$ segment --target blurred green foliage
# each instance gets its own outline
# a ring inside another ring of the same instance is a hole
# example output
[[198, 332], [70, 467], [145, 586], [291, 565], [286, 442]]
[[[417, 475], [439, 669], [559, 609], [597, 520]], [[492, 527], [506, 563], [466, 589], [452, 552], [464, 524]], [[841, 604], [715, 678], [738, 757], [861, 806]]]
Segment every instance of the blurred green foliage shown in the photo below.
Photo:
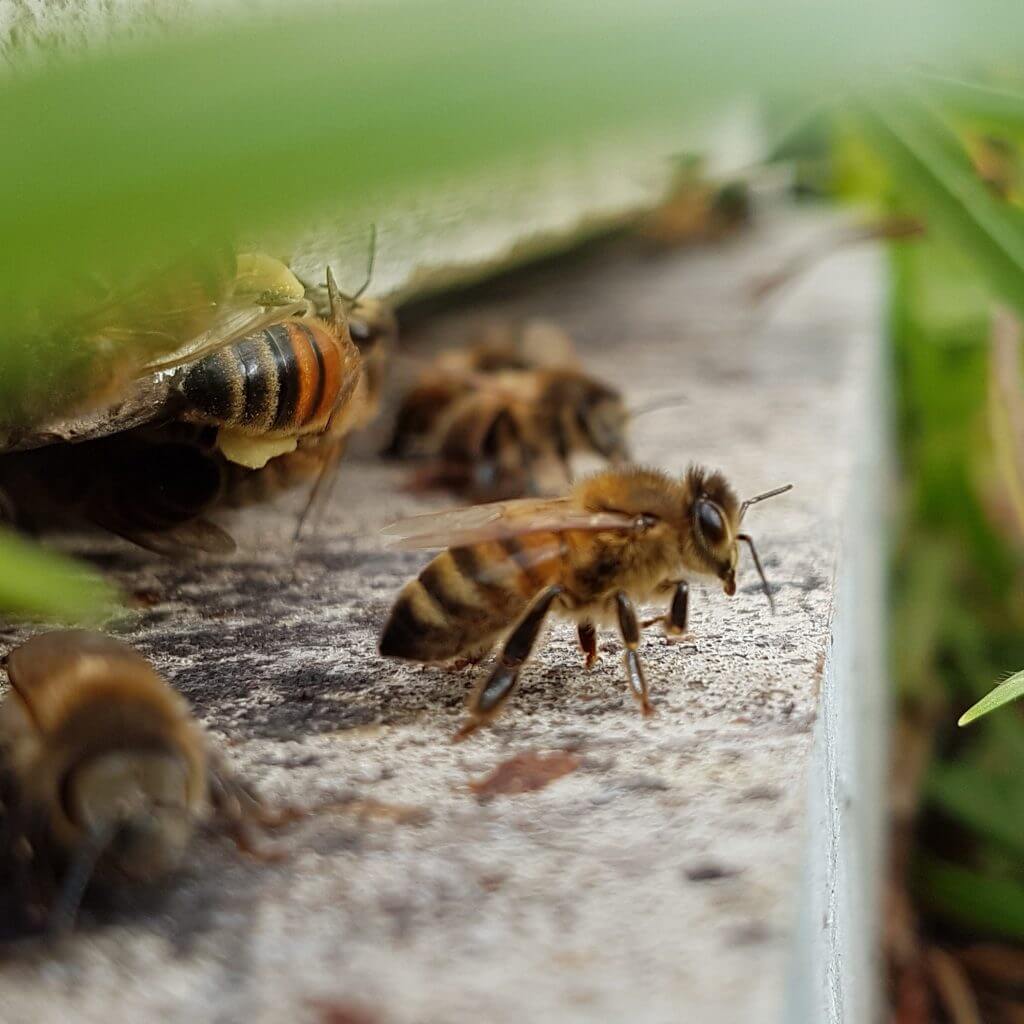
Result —
[[[1024, 940], [1024, 793], [1018, 784], [1024, 760], [1024, 719], [1014, 708], [986, 719], [967, 734], [956, 730], [957, 714], [987, 694], [994, 680], [1024, 666], [1024, 533], [1013, 502], [1014, 467], [998, 457], [1000, 392], [1022, 402], [1024, 380], [996, 379], [997, 303], [1024, 316], [1024, 217], [1015, 200], [1016, 182], [990, 180], [985, 172], [992, 152], [1011, 152], [1020, 144], [1024, 97], [983, 84], [919, 79], [890, 103], [865, 102], [855, 121], [863, 134], [845, 155], [846, 187], [882, 208], [921, 215], [928, 227], [926, 240], [893, 248], [891, 319], [902, 493], [892, 576], [893, 668], [907, 720], [935, 733], [923, 789], [923, 810], [913, 881], [926, 908], [967, 929]], [[981, 712], [1003, 703], [991, 695]]]

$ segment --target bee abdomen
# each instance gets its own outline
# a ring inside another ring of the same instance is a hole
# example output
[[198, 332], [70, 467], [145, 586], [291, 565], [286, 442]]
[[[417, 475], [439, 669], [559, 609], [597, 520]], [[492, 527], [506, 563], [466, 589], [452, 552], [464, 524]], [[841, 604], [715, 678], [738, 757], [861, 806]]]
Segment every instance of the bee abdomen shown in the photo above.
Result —
[[531, 598], [553, 576], [554, 564], [524, 569], [523, 548], [513, 537], [505, 540], [447, 550], [433, 559], [417, 578], [404, 587], [393, 607], [380, 641], [380, 650], [383, 655], [419, 661], [444, 661], [488, 645], [495, 636], [512, 626]]
[[355, 386], [355, 380], [346, 381], [339, 342], [329, 329], [315, 321], [295, 320], [272, 325], [196, 361], [181, 372], [178, 387], [196, 418], [222, 426], [238, 428], [253, 434], [301, 434], [324, 424], [347, 390]]

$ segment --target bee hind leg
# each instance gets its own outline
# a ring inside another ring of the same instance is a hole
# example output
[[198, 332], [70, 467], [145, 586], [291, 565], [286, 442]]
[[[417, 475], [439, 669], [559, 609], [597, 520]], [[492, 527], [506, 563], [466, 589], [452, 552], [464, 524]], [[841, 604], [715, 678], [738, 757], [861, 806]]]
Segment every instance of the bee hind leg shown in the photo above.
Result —
[[462, 740], [488, 722], [497, 714], [516, 686], [521, 668], [530, 655], [545, 618], [553, 603], [562, 594], [562, 586], [553, 585], [542, 592], [531, 604], [504, 644], [496, 664], [487, 678], [474, 692], [469, 703], [469, 717], [453, 738], [457, 741]]
[[637, 654], [640, 635], [640, 629], [633, 604], [625, 592], [619, 591], [616, 595], [616, 603], [620, 630], [625, 648], [624, 662], [628, 681], [632, 694], [639, 704], [642, 713], [645, 717], [654, 714], [654, 709], [649, 700], [647, 681]]

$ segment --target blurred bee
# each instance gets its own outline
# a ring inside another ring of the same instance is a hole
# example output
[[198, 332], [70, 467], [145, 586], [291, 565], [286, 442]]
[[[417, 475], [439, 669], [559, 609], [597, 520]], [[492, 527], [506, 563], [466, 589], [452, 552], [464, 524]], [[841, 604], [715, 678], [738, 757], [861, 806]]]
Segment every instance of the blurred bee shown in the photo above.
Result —
[[1018, 147], [1010, 140], [995, 134], [990, 133], [974, 137], [968, 137], [967, 142], [972, 161], [979, 176], [998, 198], [1019, 203], [1020, 199], [1021, 171], [1021, 161]]
[[743, 180], [717, 184], [706, 179], [700, 159], [688, 159], [681, 162], [674, 176], [666, 198], [640, 222], [638, 232], [641, 238], [660, 246], [673, 246], [691, 243], [716, 241], [731, 236], [750, 224], [752, 217], [752, 206], [749, 187]]
[[618, 390], [580, 371], [570, 338], [553, 325], [536, 321], [527, 324], [516, 341], [493, 332], [482, 342], [467, 349], [443, 352], [404, 400], [398, 412], [393, 436], [386, 454], [394, 456], [426, 455], [431, 465], [418, 476], [418, 486], [444, 486], [478, 501], [560, 492], [570, 483], [570, 459], [574, 454], [590, 453], [617, 463], [630, 457], [625, 436], [629, 416]]
[[719, 579], [726, 594], [735, 595], [740, 543], [747, 545], [771, 607], [773, 598], [752, 538], [739, 527], [749, 506], [790, 489], [790, 484], [740, 502], [722, 474], [693, 466], [678, 481], [655, 469], [611, 468], [577, 484], [566, 498], [514, 501], [414, 517], [384, 531], [407, 549], [448, 546], [398, 595], [383, 631], [379, 647], [381, 655], [423, 662], [477, 661], [505, 638], [494, 668], [471, 695], [468, 719], [456, 737], [461, 739], [494, 717], [512, 692], [549, 611], [576, 621], [587, 668], [597, 659], [596, 626], [616, 622], [625, 646], [625, 671], [632, 693], [645, 716], [652, 713], [647, 684], [638, 656], [640, 630], [634, 605], [667, 594], [669, 612], [650, 622], [663, 621], [669, 636], [683, 635], [687, 627], [690, 579], [705, 577]]
[[121, 642], [96, 632], [74, 630], [45, 633], [16, 648], [5, 660], [11, 688], [0, 707], [0, 767], [4, 845], [0, 853], [14, 872], [3, 879], [6, 903], [17, 903], [19, 891], [28, 898], [20, 904], [20, 925], [27, 931], [63, 931], [73, 923], [81, 898], [93, 878], [110, 883], [156, 880], [178, 869], [197, 829], [211, 821], [246, 845], [246, 825], [263, 814], [258, 799], [213, 756], [202, 731], [183, 700], [143, 657]]

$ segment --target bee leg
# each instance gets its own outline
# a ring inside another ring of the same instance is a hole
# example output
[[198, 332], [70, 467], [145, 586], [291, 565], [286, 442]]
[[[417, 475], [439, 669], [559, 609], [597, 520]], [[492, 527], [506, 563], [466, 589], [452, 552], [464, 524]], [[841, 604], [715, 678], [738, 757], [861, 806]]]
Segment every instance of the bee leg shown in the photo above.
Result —
[[649, 700], [647, 683], [637, 653], [640, 635], [640, 631], [634, 607], [627, 594], [620, 590], [616, 595], [616, 601], [620, 630], [626, 650], [624, 660], [628, 681], [633, 695], [640, 705], [641, 713], [645, 716], [653, 715], [654, 710]]
[[665, 631], [668, 636], [682, 636], [687, 632], [688, 624], [689, 598], [689, 587], [687, 581], [681, 580], [676, 582], [668, 615], [665, 619]]
[[459, 671], [479, 665], [491, 652], [491, 645], [484, 645], [480, 649], [467, 652], [451, 661], [449, 667], [454, 671]]
[[216, 759], [210, 769], [210, 799], [216, 816], [224, 830], [243, 853], [265, 861], [277, 861], [283, 859], [283, 852], [257, 838], [255, 825], [260, 829], [277, 827], [300, 816], [300, 812], [293, 809], [272, 810], [265, 805], [251, 788]]
[[457, 741], [465, 738], [496, 715], [515, 687], [521, 667], [529, 657], [544, 620], [552, 604], [562, 594], [562, 586], [553, 585], [542, 592], [529, 607], [504, 644], [498, 660], [487, 679], [474, 692], [469, 703], [469, 719], [453, 737]]
[[578, 624], [578, 635], [581, 648], [584, 655], [585, 666], [588, 670], [593, 667], [597, 660], [597, 635], [594, 625], [588, 621]]
[[673, 596], [668, 613], [645, 620], [641, 623], [641, 628], [645, 629], [657, 623], [664, 623], [666, 636], [670, 638], [675, 637], [680, 637], [686, 634], [688, 627], [689, 587], [687, 581], [676, 581], [673, 586]]

